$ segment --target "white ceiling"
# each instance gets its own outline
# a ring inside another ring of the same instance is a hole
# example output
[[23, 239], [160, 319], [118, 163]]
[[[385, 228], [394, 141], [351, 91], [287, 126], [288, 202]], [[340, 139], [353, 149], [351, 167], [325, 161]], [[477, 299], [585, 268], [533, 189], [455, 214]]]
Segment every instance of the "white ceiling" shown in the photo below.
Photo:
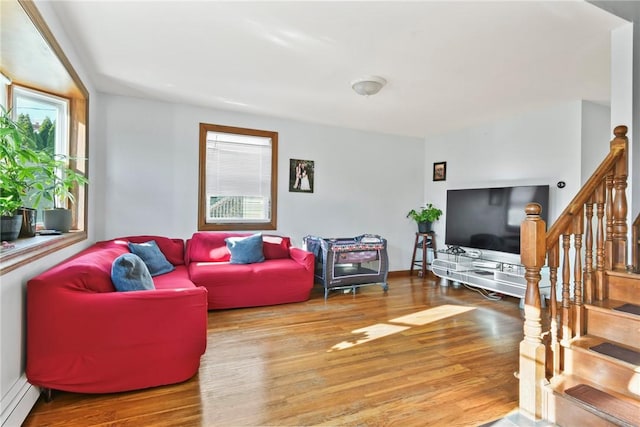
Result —
[[[70, 1], [55, 1], [50, 4], [86, 62], [94, 84], [100, 92], [135, 96], [386, 133], [423, 137], [473, 125], [568, 100], [581, 99], [608, 104], [610, 96], [610, 31], [625, 22], [587, 2], [577, 1], [482, 1], [340, 2], [318, 1], [260, 2], [227, 1]], [[352, 80], [370, 74], [382, 76], [389, 82], [379, 94], [367, 98], [357, 95], [349, 88]]]

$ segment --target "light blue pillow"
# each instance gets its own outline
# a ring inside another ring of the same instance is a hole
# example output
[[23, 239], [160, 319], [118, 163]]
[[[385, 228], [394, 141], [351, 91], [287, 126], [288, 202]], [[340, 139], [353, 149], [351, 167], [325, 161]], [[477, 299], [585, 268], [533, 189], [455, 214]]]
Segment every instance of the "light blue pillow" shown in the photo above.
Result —
[[154, 283], [147, 267], [140, 257], [131, 253], [125, 253], [116, 258], [112, 263], [111, 276], [112, 281], [117, 291], [124, 292], [128, 291], [149, 290], [155, 289]]
[[173, 271], [175, 268], [166, 258], [159, 248], [154, 240], [152, 240], [147, 242], [138, 244], [129, 242], [128, 245], [131, 252], [139, 256], [146, 265], [152, 277]]
[[262, 234], [258, 233], [247, 237], [230, 237], [225, 239], [226, 244], [231, 254], [230, 264], [246, 264], [263, 262], [265, 260], [263, 252], [263, 245]]

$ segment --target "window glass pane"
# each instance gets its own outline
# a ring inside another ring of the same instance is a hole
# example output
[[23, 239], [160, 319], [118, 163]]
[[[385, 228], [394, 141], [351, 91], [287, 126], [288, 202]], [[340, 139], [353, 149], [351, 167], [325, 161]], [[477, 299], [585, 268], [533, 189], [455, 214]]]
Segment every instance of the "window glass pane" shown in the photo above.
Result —
[[234, 229], [275, 229], [275, 209], [276, 185], [275, 166], [277, 162], [277, 132], [263, 131], [215, 125], [200, 124], [200, 179], [199, 230]]
[[[68, 115], [69, 103], [66, 99], [21, 87], [15, 86], [13, 92], [13, 117], [28, 133], [34, 145], [34, 149], [46, 151], [52, 154], [68, 157]], [[42, 198], [38, 207], [37, 222], [41, 225], [43, 218], [43, 210], [53, 208], [53, 202]], [[32, 206], [34, 201], [32, 196], [28, 195], [24, 206]]]
[[234, 221], [246, 222], [270, 220], [271, 162], [271, 138], [227, 134], [209, 131], [207, 135], [206, 168], [206, 195], [208, 204], [207, 215], [207, 222]]
[[58, 154], [68, 154], [68, 100], [39, 92], [16, 86], [13, 91], [14, 96], [13, 105], [13, 112], [15, 119], [21, 123], [26, 123], [34, 133], [37, 148], [49, 151]]

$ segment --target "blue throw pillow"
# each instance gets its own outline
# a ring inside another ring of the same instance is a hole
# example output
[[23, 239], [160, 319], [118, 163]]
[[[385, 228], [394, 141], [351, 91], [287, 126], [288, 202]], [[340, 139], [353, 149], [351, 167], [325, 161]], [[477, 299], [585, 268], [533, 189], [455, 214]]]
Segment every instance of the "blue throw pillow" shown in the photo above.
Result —
[[129, 242], [128, 245], [131, 252], [139, 256], [146, 265], [151, 276], [155, 276], [167, 273], [173, 271], [175, 268], [166, 258], [159, 248], [154, 240], [152, 240], [147, 242], [138, 244]]
[[141, 258], [134, 254], [129, 253], [125, 253], [116, 258], [112, 264], [111, 277], [113, 283], [116, 290], [121, 292], [143, 290], [150, 290], [155, 289], [153, 280], [146, 265]]
[[257, 234], [245, 237], [230, 237], [225, 239], [226, 244], [231, 254], [230, 264], [241, 264], [258, 263], [264, 261], [262, 233]]

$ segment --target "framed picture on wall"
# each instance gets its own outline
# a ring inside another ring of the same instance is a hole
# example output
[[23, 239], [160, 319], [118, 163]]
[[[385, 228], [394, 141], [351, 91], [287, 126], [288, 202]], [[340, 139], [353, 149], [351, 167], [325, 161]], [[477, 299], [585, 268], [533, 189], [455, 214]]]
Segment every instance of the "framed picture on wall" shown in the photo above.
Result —
[[308, 160], [290, 159], [290, 167], [289, 190], [291, 192], [296, 192], [313, 193], [314, 185], [314, 161]]
[[433, 164], [433, 181], [445, 181], [446, 179], [446, 162], [437, 162]]

